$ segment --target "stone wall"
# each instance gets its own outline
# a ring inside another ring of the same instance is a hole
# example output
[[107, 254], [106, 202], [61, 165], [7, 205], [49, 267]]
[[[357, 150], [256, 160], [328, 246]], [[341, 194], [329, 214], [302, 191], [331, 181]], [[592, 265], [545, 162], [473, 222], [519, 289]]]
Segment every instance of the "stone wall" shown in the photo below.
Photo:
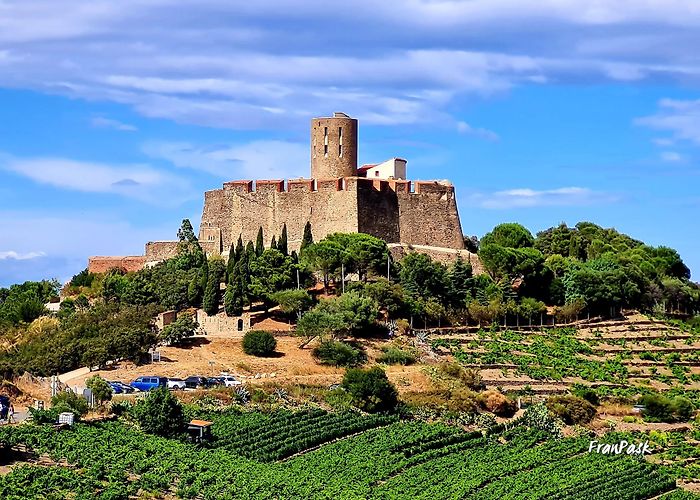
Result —
[[178, 241], [157, 241], [155, 242], [148, 242], [145, 247], [145, 262], [150, 263], [158, 262], [177, 256], [177, 249]]
[[113, 268], [122, 268], [129, 272], [135, 272], [144, 268], [146, 258], [142, 256], [95, 256], [89, 257], [88, 264], [88, 271], [91, 273], [104, 273]]
[[411, 245], [400, 243], [387, 244], [394, 260], [400, 260], [408, 254], [413, 252], [426, 254], [434, 260], [442, 263], [448, 265], [452, 263], [461, 257], [465, 261], [471, 264], [474, 275], [484, 274], [485, 270], [477, 254], [472, 253], [465, 249], [452, 249], [421, 245]]
[[226, 253], [241, 234], [244, 243], [251, 241], [255, 242], [259, 227], [263, 228], [265, 246], [269, 245], [273, 235], [278, 239], [286, 222], [288, 233], [288, 245], [291, 250], [298, 250], [302, 241], [304, 227], [307, 221], [311, 222], [314, 238], [318, 240], [333, 232], [358, 232], [356, 192], [346, 189], [344, 179], [301, 179], [286, 181], [238, 181], [225, 183], [223, 189], [206, 192], [200, 231], [200, 240], [212, 229], [221, 228], [221, 249]]
[[263, 227], [265, 246], [269, 245], [272, 235], [278, 238], [286, 222], [288, 232], [288, 243], [290, 250], [299, 250], [306, 222], [310, 221], [315, 242], [334, 232], [364, 232], [378, 237], [390, 243], [402, 243], [459, 249], [464, 249], [462, 234], [453, 186], [433, 182], [417, 182], [413, 191], [411, 181], [395, 180], [376, 180], [357, 177], [318, 179], [243, 181], [226, 182], [221, 189], [206, 192], [199, 237], [204, 246], [210, 244], [205, 250], [212, 252], [216, 246], [226, 253], [241, 234], [244, 243], [256, 240], [259, 227]]
[[240, 316], [229, 317], [224, 313], [220, 313], [216, 315], [210, 316], [201, 309], [197, 309], [196, 319], [205, 335], [212, 336], [243, 337], [244, 333], [251, 329], [251, 317], [250, 313], [245, 312]]

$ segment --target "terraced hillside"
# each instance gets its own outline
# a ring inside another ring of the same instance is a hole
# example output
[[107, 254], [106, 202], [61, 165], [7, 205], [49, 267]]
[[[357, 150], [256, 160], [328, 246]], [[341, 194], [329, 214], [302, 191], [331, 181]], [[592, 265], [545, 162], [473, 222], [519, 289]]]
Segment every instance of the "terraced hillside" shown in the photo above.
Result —
[[565, 391], [574, 384], [583, 384], [600, 387], [619, 388], [634, 386], [641, 388], [670, 389], [688, 391], [700, 390], [700, 332], [635, 314], [619, 320], [582, 324], [577, 327], [539, 329], [466, 332], [443, 330], [428, 336], [429, 345], [439, 354], [452, 356], [467, 366], [479, 368], [487, 386], [499, 386], [504, 390], [524, 390], [534, 393], [550, 394]]
[[[296, 428], [313, 427], [315, 422], [337, 418], [329, 413], [307, 412], [274, 416], [257, 414], [225, 415], [214, 419], [219, 439], [212, 449], [202, 449], [183, 442], [146, 435], [122, 423], [78, 424], [70, 431], [30, 425], [0, 429], [0, 448], [21, 445], [52, 458], [54, 465], [47, 465], [48, 457], [39, 465], [21, 465], [0, 479], [0, 494], [4, 498], [129, 498], [134, 496], [164, 498], [376, 498], [533, 498], [640, 499], [676, 491], [675, 477], [666, 469], [626, 455], [614, 456], [587, 452], [588, 438], [554, 438], [542, 431], [521, 427], [488, 436], [443, 425], [414, 422], [367, 422], [365, 428], [342, 439], [329, 435], [308, 443], [305, 451], [283, 461], [266, 454], [263, 461], [253, 459], [252, 447], [283, 449]], [[356, 416], [355, 420], [337, 425], [347, 430], [365, 417]], [[266, 422], [272, 431], [263, 436]]]

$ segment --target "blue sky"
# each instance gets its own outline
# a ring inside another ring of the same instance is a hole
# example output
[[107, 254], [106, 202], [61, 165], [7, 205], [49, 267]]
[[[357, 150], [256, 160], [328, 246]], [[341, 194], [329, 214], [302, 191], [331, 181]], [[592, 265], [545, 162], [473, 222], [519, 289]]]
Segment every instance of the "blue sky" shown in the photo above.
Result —
[[697, 279], [700, 274], [700, 167], [700, 55], [700, 5], [690, 0], [639, 1], [547, 0], [529, 3], [512, 0], [357, 2], [341, 5], [318, 1], [119, 1], [0, 1], [0, 285], [46, 277], [68, 278], [85, 267], [88, 255], [141, 254], [146, 240], [172, 239], [183, 217], [199, 222], [204, 192], [232, 179], [300, 177], [309, 172], [309, 118], [344, 111], [360, 120], [360, 162], [377, 162], [396, 155], [407, 159], [411, 179], [450, 179], [456, 187], [464, 233], [481, 236], [499, 222], [519, 221], [535, 232], [563, 222], [591, 221], [653, 244], [676, 247]]

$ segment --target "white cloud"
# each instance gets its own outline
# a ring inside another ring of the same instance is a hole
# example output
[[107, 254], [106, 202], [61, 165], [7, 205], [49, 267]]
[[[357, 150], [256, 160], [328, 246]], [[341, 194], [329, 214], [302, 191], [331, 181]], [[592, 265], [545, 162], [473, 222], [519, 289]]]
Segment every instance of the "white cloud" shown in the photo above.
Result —
[[201, 170], [226, 179], [279, 179], [308, 176], [309, 152], [308, 145], [299, 143], [269, 140], [262, 140], [239, 145], [222, 145], [207, 147], [199, 146], [188, 143], [162, 142], [153, 142], [145, 144], [143, 149], [146, 154], [154, 158], [167, 160], [178, 167]]
[[636, 119], [635, 124], [672, 133], [675, 139], [686, 140], [700, 145], [700, 99], [696, 100], [685, 100], [663, 99], [659, 101], [659, 109], [656, 114]]
[[195, 3], [170, 0], [137, 0], [76, 2], [67, 0], [28, 0], [21, 2], [0, 2], [0, 86], [30, 89], [129, 105], [143, 115], [199, 125], [233, 128], [296, 128], [300, 118], [342, 109], [368, 123], [387, 125], [424, 122], [453, 124], [450, 114], [453, 103], [466, 95], [499, 93], [522, 83], [595, 82], [665, 79], [700, 80], [700, 66], [693, 50], [700, 42], [700, 5], [692, 0], [622, 0], [614, 3], [597, 0], [544, 0], [526, 5], [517, 0], [472, 0], [468, 2], [413, 0], [380, 4], [370, 0], [356, 0], [352, 9], [330, 22], [327, 4], [318, 0], [300, 0], [289, 10], [270, 0], [251, 2], [216, 0]]
[[479, 193], [472, 195], [470, 202], [486, 209], [504, 209], [552, 206], [576, 206], [603, 203], [610, 203], [617, 200], [617, 196], [610, 193], [601, 192], [581, 187], [565, 187], [547, 190], [536, 190], [528, 188], [523, 188], [498, 191], [489, 194]]
[[99, 163], [85, 162], [62, 158], [18, 158], [0, 153], [0, 168], [17, 174], [39, 183], [51, 185], [59, 188], [85, 192], [110, 193], [128, 197], [154, 204], [178, 204], [193, 197], [193, 193], [189, 182], [183, 178], [156, 170], [147, 165], [111, 165]]
[[121, 131], [129, 131], [131, 132], [139, 130], [135, 126], [121, 122], [116, 120], [110, 119], [103, 117], [93, 117], [90, 122], [93, 127], [100, 128], [107, 128], [116, 130]]
[[664, 162], [672, 163], [683, 162], [685, 158], [680, 154], [674, 151], [664, 151], [660, 153], [660, 159]]
[[37, 258], [46, 256], [45, 252], [35, 252], [19, 253], [15, 251], [0, 251], [0, 260], [29, 260]]
[[459, 121], [457, 124], [457, 129], [459, 133], [465, 134], [474, 135], [483, 139], [491, 141], [497, 141], [499, 138], [498, 134], [490, 130], [483, 128], [476, 128], [463, 121]]

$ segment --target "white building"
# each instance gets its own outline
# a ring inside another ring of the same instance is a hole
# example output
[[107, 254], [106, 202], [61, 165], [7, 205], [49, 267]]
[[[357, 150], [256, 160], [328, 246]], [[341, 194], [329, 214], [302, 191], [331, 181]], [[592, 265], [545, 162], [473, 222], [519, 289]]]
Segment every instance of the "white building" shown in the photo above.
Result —
[[378, 164], [367, 164], [358, 168], [358, 176], [360, 176], [375, 179], [406, 179], [406, 168], [407, 162], [405, 159], [397, 158], [393, 158]]

